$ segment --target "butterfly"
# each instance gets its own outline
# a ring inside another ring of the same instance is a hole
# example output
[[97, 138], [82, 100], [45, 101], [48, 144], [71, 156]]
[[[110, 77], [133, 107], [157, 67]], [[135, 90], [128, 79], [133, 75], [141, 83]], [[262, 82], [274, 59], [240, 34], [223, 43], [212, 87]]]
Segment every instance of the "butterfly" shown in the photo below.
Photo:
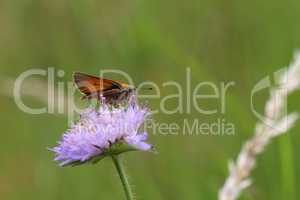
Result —
[[105, 102], [111, 104], [118, 104], [127, 100], [134, 94], [135, 90], [135, 88], [130, 86], [127, 84], [120, 81], [106, 79], [99, 77], [79, 72], [75, 72], [73, 75], [74, 82], [77, 87], [84, 95], [81, 99], [91, 99], [95, 98], [99, 100], [103, 97]]

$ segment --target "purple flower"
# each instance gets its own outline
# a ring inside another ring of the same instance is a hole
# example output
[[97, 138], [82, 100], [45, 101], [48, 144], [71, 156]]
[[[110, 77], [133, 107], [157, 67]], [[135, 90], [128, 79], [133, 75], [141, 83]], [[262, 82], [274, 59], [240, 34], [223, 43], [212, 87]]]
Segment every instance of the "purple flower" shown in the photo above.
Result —
[[138, 150], [147, 151], [151, 150], [152, 146], [146, 142], [147, 138], [147, 132], [140, 132], [139, 130], [145, 121], [149, 113], [148, 109], [144, 107], [139, 107], [136, 103], [127, 107], [113, 108], [106, 105], [101, 106], [99, 109], [86, 109], [81, 115], [80, 119], [76, 124], [72, 125], [70, 129], [64, 133], [61, 140], [56, 147], [52, 148], [51, 151], [55, 152], [55, 161], [59, 162], [61, 166], [79, 164], [81, 164], [94, 159], [103, 157], [110, 154], [117, 154], [131, 150]]

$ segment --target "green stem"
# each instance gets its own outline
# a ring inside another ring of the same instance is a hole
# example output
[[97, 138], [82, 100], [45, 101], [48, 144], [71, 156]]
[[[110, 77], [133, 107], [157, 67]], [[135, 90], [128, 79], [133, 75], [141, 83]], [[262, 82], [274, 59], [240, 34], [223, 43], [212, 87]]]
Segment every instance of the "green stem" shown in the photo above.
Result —
[[115, 155], [116, 156], [112, 156], [112, 159], [117, 170], [123, 186], [126, 197], [127, 200], [133, 200], [134, 198], [133, 199], [133, 194], [129, 183], [126, 175], [121, 162], [119, 157]]

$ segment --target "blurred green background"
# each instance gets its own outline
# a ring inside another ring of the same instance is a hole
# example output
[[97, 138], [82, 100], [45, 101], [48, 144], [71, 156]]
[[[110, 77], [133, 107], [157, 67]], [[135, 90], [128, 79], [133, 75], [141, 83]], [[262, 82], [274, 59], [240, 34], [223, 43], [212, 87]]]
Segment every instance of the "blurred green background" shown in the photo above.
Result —
[[[61, 114], [30, 115], [21, 111], [5, 90], [10, 88], [7, 80], [13, 80], [28, 69], [53, 67], [66, 71], [65, 76], [56, 81], [71, 81], [72, 71], [81, 71], [96, 75], [100, 69], [119, 69], [131, 75], [135, 82], [153, 81], [161, 87], [162, 97], [175, 91], [160, 85], [164, 82], [174, 80], [184, 85], [186, 67], [190, 67], [192, 72], [192, 85], [205, 81], [216, 83], [233, 81], [237, 84], [228, 91], [225, 114], [202, 115], [193, 110], [191, 114], [177, 114], [169, 115], [160, 113], [153, 116], [157, 122], [176, 122], [180, 124], [185, 117], [190, 120], [198, 119], [202, 122], [213, 122], [219, 117], [235, 124], [236, 131], [234, 136], [196, 135], [192, 136], [174, 135], [151, 135], [150, 139], [160, 153], [156, 154], [134, 152], [123, 156], [130, 179], [138, 199], [216, 199], [218, 191], [228, 174], [227, 165], [229, 159], [235, 158], [245, 140], [252, 135], [256, 120], [250, 109], [250, 94], [253, 87], [259, 80], [290, 63], [294, 50], [300, 47], [300, 2], [295, 0], [279, 1], [264, 0], [242, 1], [208, 0], [166, 1], [154, 0], [149, 1], [137, 0], [128, 1], [64, 0], [0, 0], [0, 70], [2, 95], [0, 99], [1, 138], [0, 147], [0, 200], [59, 199], [64, 200], [95, 199], [124, 199], [123, 191], [111, 161], [106, 159], [96, 166], [84, 166], [73, 168], [60, 168], [53, 160], [53, 154], [47, 151], [46, 147], [52, 147], [68, 127], [67, 118]], [[299, 153], [300, 125], [296, 125], [287, 135], [275, 140], [259, 158], [258, 166], [253, 174], [253, 185], [244, 192], [240, 199], [273, 200], [287, 199], [291, 200], [300, 199], [300, 164]], [[299, 110], [299, 93], [290, 97], [289, 110]], [[268, 95], [266, 91], [256, 98], [256, 106], [261, 110]], [[37, 107], [45, 104], [34, 98], [26, 97], [26, 103]], [[212, 100], [204, 104], [209, 108], [219, 108], [219, 101]], [[152, 110], [159, 107], [159, 100], [148, 100]], [[170, 101], [170, 109], [178, 102]], [[46, 95], [47, 91], [40, 92]]]

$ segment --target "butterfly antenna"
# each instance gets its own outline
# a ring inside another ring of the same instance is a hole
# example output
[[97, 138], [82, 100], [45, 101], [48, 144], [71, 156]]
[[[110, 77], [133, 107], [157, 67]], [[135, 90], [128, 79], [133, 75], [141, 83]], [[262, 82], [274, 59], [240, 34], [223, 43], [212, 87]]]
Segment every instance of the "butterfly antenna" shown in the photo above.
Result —
[[147, 88], [141, 88], [144, 90], [153, 90], [153, 88], [149, 87]]

